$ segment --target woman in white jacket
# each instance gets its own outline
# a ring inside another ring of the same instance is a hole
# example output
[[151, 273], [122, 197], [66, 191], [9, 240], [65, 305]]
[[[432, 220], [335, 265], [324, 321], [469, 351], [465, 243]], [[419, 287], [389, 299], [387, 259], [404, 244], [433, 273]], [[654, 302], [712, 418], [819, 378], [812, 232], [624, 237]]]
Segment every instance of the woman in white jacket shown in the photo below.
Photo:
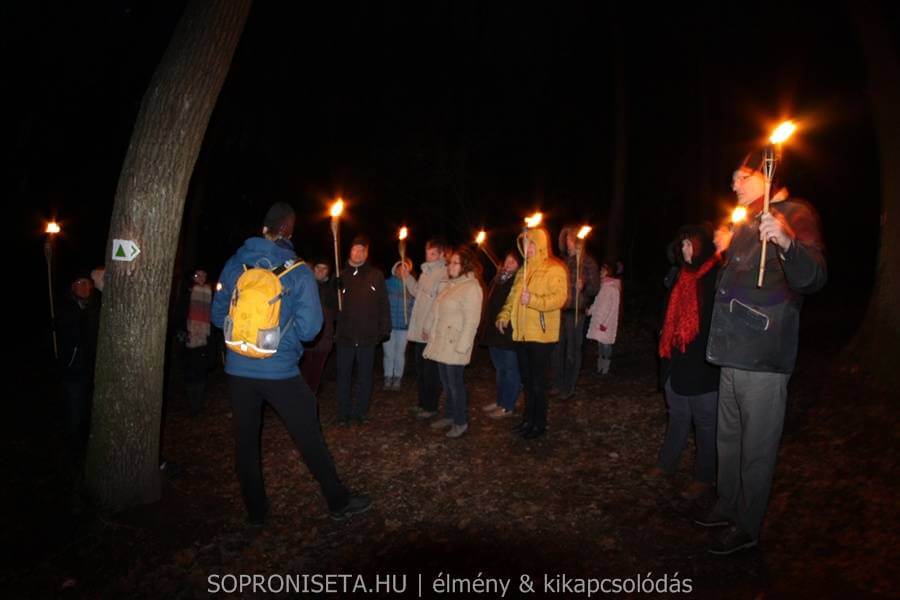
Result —
[[480, 278], [480, 264], [476, 255], [469, 248], [463, 247], [451, 253], [448, 269], [449, 279], [436, 298], [425, 320], [423, 331], [427, 344], [423, 353], [424, 357], [437, 363], [441, 382], [447, 394], [445, 418], [433, 422], [431, 426], [436, 429], [451, 428], [446, 437], [457, 438], [467, 431], [467, 399], [464, 380], [464, 368], [470, 361], [477, 329], [481, 318], [483, 294]]
[[592, 305], [585, 312], [592, 317], [586, 337], [597, 341], [599, 346], [597, 372], [602, 375], [606, 375], [610, 370], [613, 347], [616, 340], [621, 302], [621, 280], [613, 276], [611, 265], [605, 263], [601, 268], [601, 288]]

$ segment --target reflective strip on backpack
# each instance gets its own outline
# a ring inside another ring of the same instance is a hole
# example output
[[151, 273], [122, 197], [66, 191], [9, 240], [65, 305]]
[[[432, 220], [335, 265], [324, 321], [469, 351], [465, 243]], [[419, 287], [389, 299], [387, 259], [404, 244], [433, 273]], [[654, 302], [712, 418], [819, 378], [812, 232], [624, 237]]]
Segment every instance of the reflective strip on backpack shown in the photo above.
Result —
[[248, 342], [238, 341], [230, 341], [226, 340], [225, 343], [229, 346], [240, 348], [241, 351], [245, 351], [249, 348], [257, 352], [264, 354], [275, 354], [277, 351], [277, 349], [273, 350], [269, 350], [260, 348], [254, 344]]

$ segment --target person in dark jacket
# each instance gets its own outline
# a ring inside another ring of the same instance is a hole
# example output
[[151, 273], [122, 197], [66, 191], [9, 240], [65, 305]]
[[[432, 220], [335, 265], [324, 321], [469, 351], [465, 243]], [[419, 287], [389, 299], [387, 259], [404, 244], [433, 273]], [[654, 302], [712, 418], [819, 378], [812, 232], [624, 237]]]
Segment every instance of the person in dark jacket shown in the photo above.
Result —
[[300, 365], [302, 376], [315, 394], [318, 390], [324, 368], [333, 347], [334, 325], [338, 312], [337, 287], [334, 279], [330, 277], [331, 265], [326, 259], [315, 259], [313, 266], [313, 272], [317, 283], [323, 314], [323, 325], [319, 333], [311, 343], [306, 344]]
[[[586, 326], [587, 320], [585, 313], [600, 289], [601, 282], [599, 266], [595, 260], [585, 249], [581, 250], [580, 270], [578, 256], [578, 243], [584, 243], [577, 239], [577, 229], [573, 227], [563, 227], [558, 238], [558, 245], [561, 256], [564, 260], [568, 271], [568, 297], [561, 314], [559, 339], [552, 354], [552, 365], [554, 376], [553, 388], [549, 395], [558, 395], [561, 400], [567, 399], [574, 395], [578, 377], [581, 369], [583, 344], [586, 336]], [[578, 310], [576, 314], [576, 293], [578, 297]]]
[[318, 420], [315, 396], [300, 375], [298, 363], [303, 352], [302, 341], [312, 340], [320, 330], [323, 318], [316, 283], [308, 265], [294, 266], [297, 259], [290, 242], [295, 222], [294, 210], [280, 201], [271, 207], [264, 218], [263, 237], [251, 237], [225, 264], [220, 279], [221, 289], [213, 296], [212, 323], [221, 329], [225, 326], [237, 281], [247, 266], [271, 269], [294, 267], [281, 277], [282, 292], [279, 319], [280, 337], [276, 352], [267, 358], [255, 358], [237, 353], [229, 345], [225, 365], [232, 407], [236, 452], [236, 467], [250, 523], [262, 526], [269, 508], [262, 475], [260, 445], [263, 404], [268, 403], [280, 416], [307, 466], [320, 485], [333, 519], [339, 521], [370, 509], [371, 499], [362, 495], [351, 495], [339, 478], [332, 458], [324, 442]]
[[[383, 274], [368, 264], [369, 238], [359, 234], [352, 241], [348, 266], [340, 273], [340, 290], [343, 306], [338, 316], [336, 333], [339, 412], [339, 424], [348, 426], [352, 419], [361, 424], [365, 422], [373, 386], [374, 358], [376, 346], [391, 334], [391, 318], [389, 301]], [[352, 374], [354, 362], [357, 366], [357, 390], [355, 404], [351, 399]]]
[[483, 326], [482, 343], [488, 346], [491, 359], [496, 371], [497, 396], [495, 401], [482, 407], [492, 419], [513, 416], [517, 399], [522, 386], [515, 347], [512, 338], [511, 328], [501, 333], [493, 326], [510, 292], [517, 272], [520, 266], [518, 253], [509, 252], [499, 270], [492, 281], [485, 306], [485, 314], [482, 320]]
[[59, 343], [59, 358], [62, 376], [66, 436], [74, 457], [79, 458], [84, 451], [89, 429], [100, 314], [100, 297], [86, 273], [73, 279], [67, 296], [62, 304], [57, 317], [57, 327]]
[[668, 410], [668, 425], [657, 463], [647, 474], [652, 478], [674, 475], [692, 425], [695, 430], [696, 457], [693, 482], [680, 494], [686, 499], [695, 500], [711, 490], [716, 468], [716, 428], [719, 369], [706, 361], [705, 352], [714, 297], [719, 258], [715, 250], [711, 231], [698, 225], [681, 228], [673, 243], [673, 254], [679, 269], [670, 289], [658, 349], [662, 364], [662, 378]]
[[[785, 188], [773, 195], [769, 212], [762, 212], [765, 181], [761, 152], [748, 155], [733, 175], [732, 186], [739, 203], [747, 208], [747, 220], [735, 226], [732, 239], [722, 235], [717, 242], [726, 255], [719, 273], [706, 356], [711, 363], [721, 366], [717, 428], [718, 471], [717, 484], [718, 501], [710, 512], [695, 520], [706, 527], [726, 526], [709, 551], [715, 554], [727, 554], [756, 545], [767, 508], [784, 420], [788, 382], [796, 361], [800, 313], [804, 296], [822, 289], [827, 279], [825, 252], [816, 213], [808, 203], [790, 198]], [[762, 243], [768, 244], [762, 286], [757, 286]]]

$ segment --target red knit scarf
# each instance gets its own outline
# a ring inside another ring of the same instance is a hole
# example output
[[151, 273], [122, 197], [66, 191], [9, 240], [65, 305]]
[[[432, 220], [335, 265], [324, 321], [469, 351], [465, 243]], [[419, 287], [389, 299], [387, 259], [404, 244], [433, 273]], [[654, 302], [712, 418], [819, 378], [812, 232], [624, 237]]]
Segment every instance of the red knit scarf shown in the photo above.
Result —
[[663, 358], [670, 358], [673, 348], [677, 347], [681, 353], [685, 352], [687, 346], [699, 335], [700, 325], [700, 300], [698, 294], [698, 282], [717, 262], [719, 256], [712, 256], [697, 271], [689, 271], [682, 267], [679, 273], [678, 278], [671, 292], [659, 345], [659, 355]]

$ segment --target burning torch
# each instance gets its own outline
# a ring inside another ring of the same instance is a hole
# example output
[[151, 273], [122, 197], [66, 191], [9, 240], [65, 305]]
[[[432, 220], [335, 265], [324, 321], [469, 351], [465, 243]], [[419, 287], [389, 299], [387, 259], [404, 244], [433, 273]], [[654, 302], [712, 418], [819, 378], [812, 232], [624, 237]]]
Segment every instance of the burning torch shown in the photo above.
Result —
[[488, 258], [496, 270], [499, 270], [499, 263], [494, 257], [489, 249], [486, 244], [486, 232], [482, 228], [478, 233], [475, 239], [475, 242], [478, 247]]
[[[408, 234], [408, 230], [405, 226], [400, 229], [398, 237], [399, 239], [399, 252], [401, 260], [401, 271], [406, 268], [406, 239]], [[404, 322], [408, 324], [407, 292], [406, 287], [405, 278], [402, 282], [403, 298], [403, 302]]]
[[[339, 278], [340, 272], [339, 241], [339, 222], [344, 206], [343, 199], [339, 198], [333, 204], [330, 210], [331, 220], [331, 227], [333, 239], [335, 260], [335, 266], [336, 272]], [[338, 288], [338, 307], [340, 312], [342, 309], [342, 301], [341, 290]]]
[[586, 225], [581, 227], [576, 236], [576, 271], [575, 294], [575, 322], [578, 323], [579, 315], [579, 303], [581, 279], [581, 268], [585, 239], [592, 229], [592, 227]]
[[[795, 132], [797, 126], [791, 121], [785, 121], [778, 126], [770, 138], [764, 152], [763, 171], [765, 180], [763, 213], [769, 213], [771, 187], [777, 162], [781, 157], [783, 143]], [[764, 240], [762, 244], [758, 276], [757, 287], [762, 287], [765, 273], [765, 266], [768, 241]]]
[[47, 224], [45, 231], [47, 235], [44, 245], [44, 250], [47, 267], [48, 282], [49, 302], [54, 354], [54, 358], [58, 358], [58, 349], [53, 296], [52, 273], [53, 243], [54, 245], [55, 236], [61, 232], [59, 225], [54, 221]]

